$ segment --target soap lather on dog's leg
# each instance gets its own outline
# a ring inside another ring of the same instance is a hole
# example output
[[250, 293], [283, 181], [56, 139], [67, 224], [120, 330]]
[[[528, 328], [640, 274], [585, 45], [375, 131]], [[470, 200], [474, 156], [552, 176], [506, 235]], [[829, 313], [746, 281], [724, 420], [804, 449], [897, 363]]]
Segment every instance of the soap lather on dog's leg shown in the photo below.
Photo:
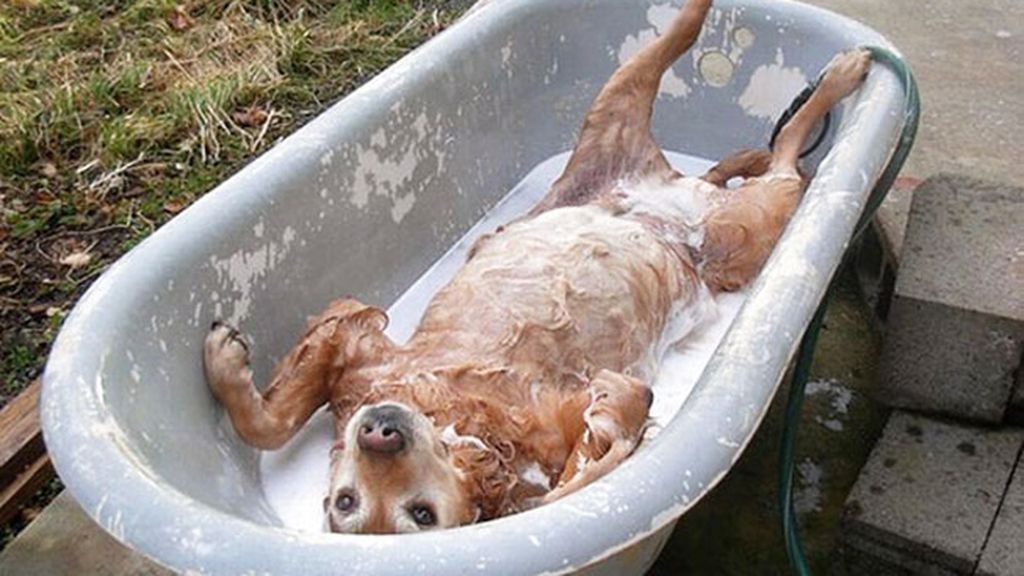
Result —
[[544, 497], [544, 501], [549, 502], [573, 492], [605, 475], [631, 454], [640, 442], [648, 422], [647, 416], [653, 400], [653, 394], [649, 386], [635, 378], [607, 370], [601, 370], [592, 380], [590, 386], [591, 401], [582, 415], [585, 424], [583, 432], [576, 442], [567, 460], [556, 487]]
[[343, 369], [358, 360], [360, 336], [368, 332], [381, 332], [387, 322], [383, 311], [349, 299], [335, 302], [317, 318], [313, 319], [301, 341], [276, 368], [271, 383], [262, 394], [255, 387], [249, 363], [249, 350], [238, 331], [223, 323], [215, 323], [206, 338], [204, 346], [204, 364], [207, 381], [215, 396], [226, 409], [236, 431], [248, 443], [261, 449], [275, 449], [287, 442], [318, 409], [330, 400], [330, 385], [339, 378]]

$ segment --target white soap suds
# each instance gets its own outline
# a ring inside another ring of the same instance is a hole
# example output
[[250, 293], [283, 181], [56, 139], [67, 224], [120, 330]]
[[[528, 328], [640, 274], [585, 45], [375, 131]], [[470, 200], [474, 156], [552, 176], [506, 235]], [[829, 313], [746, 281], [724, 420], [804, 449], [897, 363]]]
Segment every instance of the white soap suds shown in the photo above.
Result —
[[552, 489], [552, 482], [550, 477], [544, 473], [539, 464], [535, 462], [531, 462], [528, 466], [521, 468], [518, 472], [520, 479], [524, 482], [542, 487], [548, 489]]
[[[650, 413], [654, 425], [648, 431], [648, 439], [666, 425], [682, 406], [745, 299], [746, 294], [741, 292], [711, 297], [710, 293], [697, 294], [698, 306], [690, 311], [681, 310], [681, 317], [667, 327], [661, 358], [652, 387], [654, 400]], [[329, 453], [332, 444], [333, 426], [331, 413], [322, 409], [291, 441], [278, 451], [264, 453], [259, 463], [265, 497], [285, 526], [308, 532], [321, 532], [323, 528], [323, 499], [327, 493]], [[478, 237], [525, 213], [543, 197], [552, 183], [561, 173], [568, 159], [568, 152], [543, 162], [495, 206], [401, 296], [387, 311], [391, 320], [386, 332], [396, 342], [405, 342], [412, 334], [433, 295], [455, 275], [465, 261], [466, 253]], [[665, 154], [672, 165], [683, 174], [702, 175], [714, 163], [698, 158], [670, 152]], [[550, 481], [538, 465], [520, 469], [523, 481], [543, 485]], [[453, 428], [441, 431], [451, 440], [473, 442], [476, 438], [461, 435]], [[681, 205], [678, 209], [698, 211], [700, 206]], [[686, 337], [682, 342], [673, 342], [681, 335]]]
[[486, 444], [479, 438], [475, 436], [465, 435], [461, 435], [456, 431], [454, 423], [443, 429], [440, 435], [442, 441], [449, 446], [454, 446], [462, 444], [467, 444], [480, 449], [487, 449]]

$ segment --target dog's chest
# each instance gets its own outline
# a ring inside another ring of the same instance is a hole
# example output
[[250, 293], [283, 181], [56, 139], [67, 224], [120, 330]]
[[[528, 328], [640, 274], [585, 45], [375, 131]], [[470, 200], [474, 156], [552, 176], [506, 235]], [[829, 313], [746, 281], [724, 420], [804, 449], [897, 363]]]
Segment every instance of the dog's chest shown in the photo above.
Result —
[[704, 220], [715, 198], [717, 187], [697, 178], [683, 177], [668, 179], [656, 177], [643, 180], [620, 183], [615, 192], [618, 207], [626, 218], [634, 218], [653, 223], [655, 229], [663, 241], [670, 243], [681, 249], [699, 249], [704, 239]]
[[[616, 215], [605, 207], [591, 206], [557, 208], [516, 223], [481, 242], [459, 275], [434, 299], [420, 327], [419, 337], [443, 333], [463, 335], [460, 343], [472, 349], [467, 352], [499, 357], [514, 366], [523, 363], [546, 366], [548, 371], [584, 381], [595, 368], [627, 371], [647, 356], [659, 338], [674, 304], [694, 292], [697, 281], [693, 267], [644, 219]], [[637, 206], [650, 217], [661, 214], [652, 202]]]

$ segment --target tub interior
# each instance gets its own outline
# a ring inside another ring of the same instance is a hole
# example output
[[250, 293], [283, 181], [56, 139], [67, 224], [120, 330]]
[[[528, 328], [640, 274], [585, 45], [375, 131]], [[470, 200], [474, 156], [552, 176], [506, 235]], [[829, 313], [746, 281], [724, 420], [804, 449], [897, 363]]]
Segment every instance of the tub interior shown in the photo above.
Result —
[[[201, 365], [202, 340], [212, 320], [223, 319], [239, 327], [251, 339], [256, 382], [265, 383], [273, 366], [290, 348], [309, 317], [343, 294], [392, 309], [394, 334], [404, 333], [419, 307], [398, 298], [421, 277], [434, 289], [450, 272], [423, 275], [485, 215], [537, 165], [524, 190], [535, 195], [552, 175], [560, 153], [570, 149], [591, 99], [617, 66], [668, 23], [679, 4], [647, 4], [614, 0], [508, 2], [501, 18], [475, 14], [429, 44], [445, 58], [401, 62], [328, 111], [195, 204], [120, 261], [97, 284], [72, 319], [82, 319], [64, 341], [89, 346], [89, 355], [77, 354], [75, 367], [52, 366], [53, 379], [73, 371], [83, 392], [83, 403], [95, 419], [91, 433], [108, 436], [145, 477], [207, 507], [257, 523], [280, 526], [282, 519], [265, 497], [260, 452], [241, 442], [207, 388]], [[746, 147], [764, 147], [776, 116], [838, 50], [857, 41], [862, 30], [817, 26], [811, 16], [797, 11], [785, 17], [763, 4], [740, 6], [727, 3], [713, 10], [698, 42], [665, 76], [656, 106], [655, 135], [661, 146], [693, 157], [673, 156], [673, 161], [701, 163]], [[59, 467], [75, 468], [81, 482], [99, 484], [95, 467], [76, 461], [73, 453]], [[813, 168], [830, 146], [832, 135], [807, 164]], [[314, 495], [318, 514], [323, 490]], [[85, 505], [96, 516], [96, 499]]]
[[[267, 502], [283, 526], [305, 532], [323, 532], [323, 501], [328, 489], [329, 452], [333, 443], [333, 417], [328, 410], [322, 408], [295, 437], [279, 450], [262, 453], [260, 460], [260, 483]], [[570, 152], [564, 152], [540, 163], [400, 296], [388, 310], [390, 321], [385, 333], [397, 343], [404, 343], [413, 334], [433, 295], [451, 280], [465, 261], [467, 252], [479, 237], [523, 215], [545, 195], [568, 161]], [[666, 353], [661, 360], [655, 380], [651, 384], [654, 391], [654, 402], [650, 411], [652, 425], [646, 431], [645, 442], [651, 442], [682, 405], [746, 297], [746, 291], [719, 294], [715, 299], [716, 314]], [[672, 166], [684, 174], [699, 175], [708, 170], [714, 162], [680, 153], [666, 152]], [[524, 477], [521, 481], [539, 483], [550, 489], [539, 470], [540, 476]]]

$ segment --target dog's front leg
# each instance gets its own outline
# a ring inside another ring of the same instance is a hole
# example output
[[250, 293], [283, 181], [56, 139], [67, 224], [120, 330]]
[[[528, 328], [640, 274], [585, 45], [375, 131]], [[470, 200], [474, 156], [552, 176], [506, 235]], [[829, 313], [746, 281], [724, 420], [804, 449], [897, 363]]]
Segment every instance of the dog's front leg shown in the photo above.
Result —
[[650, 388], [638, 379], [603, 369], [590, 383], [591, 402], [583, 414], [584, 428], [565, 464], [557, 486], [544, 497], [545, 502], [553, 501], [579, 489], [609, 472], [633, 452], [641, 439], [648, 420], [648, 413], [653, 397]]
[[336, 301], [318, 317], [312, 320], [305, 334], [285, 359], [278, 364], [271, 383], [262, 394], [255, 387], [249, 363], [249, 350], [239, 332], [226, 324], [216, 322], [204, 342], [204, 364], [207, 381], [214, 395], [226, 409], [236, 431], [248, 443], [261, 449], [277, 449], [294, 435], [316, 410], [329, 401], [331, 392], [330, 387], [341, 375], [342, 371], [365, 359], [368, 342], [388, 342], [382, 333], [387, 321], [384, 311], [347, 299]]

